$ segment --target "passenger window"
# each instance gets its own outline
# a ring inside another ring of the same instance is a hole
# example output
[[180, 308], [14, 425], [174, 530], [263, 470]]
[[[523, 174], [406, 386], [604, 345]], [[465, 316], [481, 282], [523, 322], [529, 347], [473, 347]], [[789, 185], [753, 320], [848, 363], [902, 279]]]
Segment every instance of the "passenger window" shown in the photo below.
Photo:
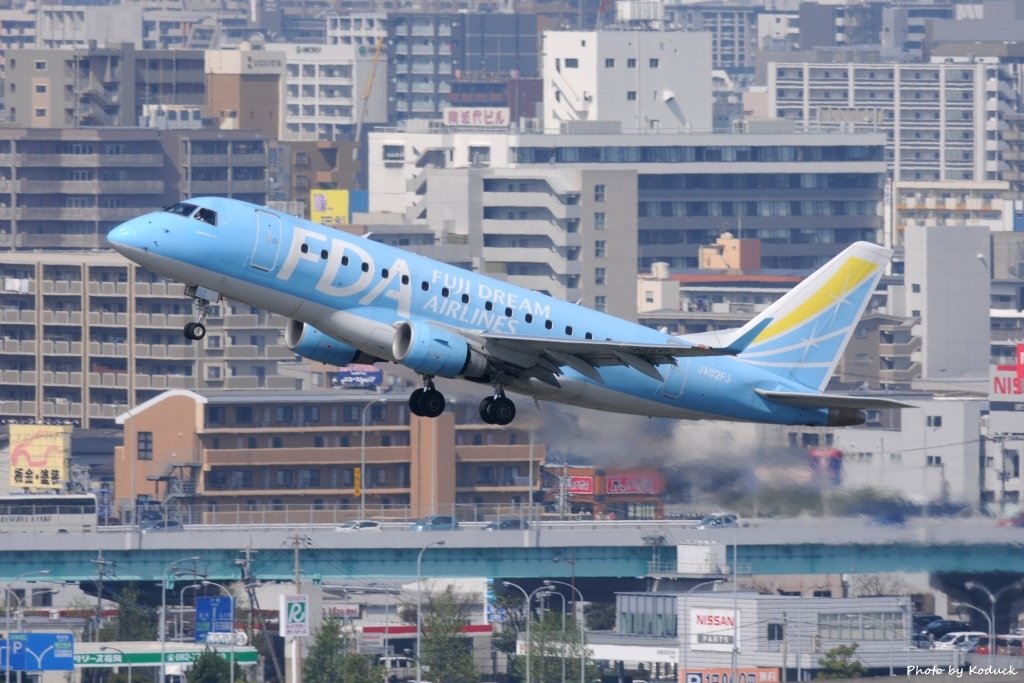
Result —
[[409, 284], [409, 276], [405, 274], [404, 273], [401, 277], [401, 282], [404, 286]]
[[528, 313], [524, 315], [524, 319], [526, 323], [532, 323], [533, 319], [533, 318], [532, 314]]
[[443, 287], [441, 291], [442, 296], [444, 297], [448, 297], [450, 293], [450, 292], [449, 288], [445, 287]]
[[510, 317], [511, 318], [513, 314], [513, 310], [510, 306], [505, 308], [505, 313], [506, 317]]
[[369, 265], [366, 261], [361, 264], [361, 270], [364, 272], [369, 272]]
[[546, 320], [545, 323], [545, 328], [549, 330], [553, 329], [553, 324], [551, 320]]
[[565, 328], [565, 332], [567, 336], [572, 336], [573, 332], [573, 330], [572, 326], [566, 326]]
[[381, 273], [382, 278], [387, 279], [389, 276], [389, 270], [386, 268], [382, 268]]
[[349, 263], [349, 259], [347, 255], [343, 255], [342, 259], [341, 260], [341, 264], [346, 267]]
[[490, 301], [486, 301], [484, 306], [487, 311], [492, 311], [493, 309], [493, 303]]
[[327, 259], [329, 255], [328, 251], [325, 249], [320, 251], [320, 256], [322, 260], [327, 260]]
[[308, 253], [309, 249], [309, 248], [308, 244], [304, 243], [300, 245], [300, 250], [302, 254]]
[[428, 282], [424, 281], [422, 282], [421, 283], [421, 289], [424, 291], [429, 291], [429, 286]]
[[462, 303], [467, 304], [470, 302], [470, 298], [468, 294], [462, 293], [461, 298]]
[[586, 333], [585, 334], [585, 339], [590, 340], [594, 339], [592, 333], [588, 332]]

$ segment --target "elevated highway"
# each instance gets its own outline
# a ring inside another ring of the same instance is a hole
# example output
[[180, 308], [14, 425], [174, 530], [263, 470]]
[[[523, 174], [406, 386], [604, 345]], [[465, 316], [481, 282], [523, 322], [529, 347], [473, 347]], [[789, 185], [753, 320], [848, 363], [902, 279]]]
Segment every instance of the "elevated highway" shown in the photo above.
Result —
[[[253, 575], [260, 580], [288, 580], [293, 576], [296, 546], [306, 580], [332, 580], [415, 577], [418, 552], [433, 541], [445, 541], [423, 555], [422, 576], [541, 578], [572, 575], [579, 578], [666, 577], [691, 578], [731, 572], [734, 544], [737, 572], [744, 574], [865, 573], [906, 571], [979, 573], [1010, 572], [1024, 574], [1024, 529], [999, 527], [991, 519], [917, 519], [900, 526], [875, 526], [863, 519], [754, 520], [736, 529], [701, 530], [686, 522], [662, 521], [539, 522], [527, 530], [486, 531], [476, 525], [449, 532], [413, 532], [402, 526], [375, 531], [340, 533], [331, 526], [248, 527], [189, 526], [182, 532], [141, 533], [133, 528], [115, 527], [85, 534], [2, 534], [0, 580], [9, 580], [25, 572], [49, 568], [48, 581], [95, 582], [100, 552], [107, 566], [104, 581], [158, 581], [172, 562], [196, 556], [196, 571], [213, 581], [239, 579], [238, 563], [249, 550]], [[707, 545], [726, 560], [713, 567], [680, 570], [678, 558], [691, 545]], [[182, 571], [193, 564], [179, 561]]]

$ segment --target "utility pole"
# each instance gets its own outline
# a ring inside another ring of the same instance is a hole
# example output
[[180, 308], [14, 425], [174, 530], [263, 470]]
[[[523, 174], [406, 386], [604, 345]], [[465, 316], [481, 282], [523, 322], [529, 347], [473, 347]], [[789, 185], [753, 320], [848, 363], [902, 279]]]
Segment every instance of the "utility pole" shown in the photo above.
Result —
[[[292, 537], [295, 593], [298, 594], [301, 592], [301, 564], [300, 549], [303, 544], [309, 543], [309, 538], [305, 536], [297, 535]], [[293, 649], [292, 656], [293, 664], [292, 668], [293, 672], [291, 683], [302, 683], [302, 659], [301, 644], [298, 636], [293, 636], [291, 645]]]
[[97, 565], [97, 572], [98, 576], [97, 583], [97, 601], [92, 638], [95, 643], [100, 641], [99, 635], [102, 618], [103, 590], [103, 585], [106, 574], [106, 565], [111, 561], [103, 559], [103, 549], [99, 549], [97, 559], [91, 561]]
[[251, 634], [255, 633], [253, 620], [254, 614], [258, 611], [261, 625], [264, 643], [269, 653], [276, 677], [278, 681], [285, 681], [276, 653], [274, 645], [270, 640], [270, 632], [267, 625], [266, 620], [261, 611], [256, 593], [257, 581], [251, 570], [252, 558], [256, 551], [249, 547], [242, 551], [244, 555], [244, 559], [234, 560], [241, 570], [242, 577], [250, 607], [249, 630]]

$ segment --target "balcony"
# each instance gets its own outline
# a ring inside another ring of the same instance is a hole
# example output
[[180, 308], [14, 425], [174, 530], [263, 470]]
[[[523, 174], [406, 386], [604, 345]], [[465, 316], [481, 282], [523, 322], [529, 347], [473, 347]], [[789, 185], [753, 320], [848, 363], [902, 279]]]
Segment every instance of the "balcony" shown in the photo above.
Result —
[[195, 383], [193, 377], [182, 375], [168, 375], [162, 374], [150, 375], [136, 374], [136, 389], [189, 389], [194, 388]]
[[9, 385], [35, 384], [36, 380], [36, 372], [24, 370], [2, 370], [0, 373], [0, 382]]
[[89, 343], [88, 347], [90, 356], [104, 356], [124, 358], [128, 355], [128, 344], [121, 342], [100, 342], [94, 341]]
[[881, 343], [879, 346], [879, 355], [883, 357], [904, 356], [908, 356], [914, 352], [920, 351], [922, 346], [922, 342], [920, 337], [914, 337], [906, 341], [889, 343]]
[[83, 411], [82, 403], [76, 402], [54, 400], [52, 401], [44, 401], [42, 404], [42, 416], [45, 418], [81, 418]]
[[113, 168], [129, 166], [137, 166], [155, 168], [163, 168], [164, 158], [161, 154], [121, 154], [117, 155], [83, 154], [21, 154], [17, 155], [3, 155], [15, 157], [11, 165], [38, 167], [74, 168], [97, 168], [102, 167]]
[[37, 319], [37, 313], [33, 310], [2, 310], [3, 322], [7, 324], [21, 323], [26, 324], [35, 324]]
[[[254, 449], [226, 449], [204, 450], [204, 459], [208, 466], [229, 465], [257, 466], [262, 465], [275, 466], [280, 464], [280, 449], [268, 448]], [[310, 465], [336, 465], [340, 463], [357, 464], [360, 460], [360, 451], [359, 447], [337, 448], [322, 448], [308, 447], [289, 449], [289, 466]], [[366, 463], [373, 464], [405, 463], [409, 461], [410, 451], [408, 446], [367, 446], [366, 451]], [[223, 430], [229, 433], [237, 433], [239, 427]], [[221, 431], [208, 429], [203, 433], [217, 433]], [[406, 431], [404, 425], [401, 430]]]
[[920, 379], [921, 373], [921, 364], [916, 362], [903, 369], [887, 369], [883, 368], [879, 370], [879, 379], [880, 383], [885, 384], [906, 383], [915, 380]]
[[20, 191], [25, 194], [85, 194], [96, 195], [119, 194], [156, 194], [164, 191], [164, 182], [159, 180], [132, 180], [120, 181], [98, 180], [34, 180], [28, 183], [21, 184]]
[[0, 401], [0, 413], [8, 415], [25, 415], [29, 416], [34, 415], [36, 407], [35, 401], [31, 400], [10, 400], [6, 401]]
[[35, 354], [36, 350], [36, 344], [35, 340], [26, 340], [4, 339], [0, 341], [0, 351], [6, 354]]
[[42, 320], [43, 324], [53, 324], [81, 326], [83, 318], [82, 311], [50, 311], [44, 310], [42, 314]]
[[41, 284], [43, 294], [69, 294], [80, 295], [82, 292], [82, 281], [73, 281], [61, 280], [57, 281], [49, 280], [43, 280]]
[[89, 372], [89, 387], [96, 387], [128, 388], [129, 382], [129, 377], [127, 372], [105, 372], [101, 373], [97, 372]]
[[81, 387], [82, 383], [83, 373], [79, 371], [43, 371], [41, 376], [43, 384], [47, 386], [68, 386]]
[[88, 316], [89, 324], [94, 325], [123, 327], [127, 327], [129, 322], [127, 313], [121, 313], [98, 311], [91, 311]]
[[83, 352], [83, 343], [80, 341], [54, 341], [44, 340], [41, 347], [43, 355], [81, 355]]
[[127, 282], [104, 282], [90, 281], [88, 284], [88, 294], [93, 295], [116, 295], [127, 296], [128, 292], [128, 286]]

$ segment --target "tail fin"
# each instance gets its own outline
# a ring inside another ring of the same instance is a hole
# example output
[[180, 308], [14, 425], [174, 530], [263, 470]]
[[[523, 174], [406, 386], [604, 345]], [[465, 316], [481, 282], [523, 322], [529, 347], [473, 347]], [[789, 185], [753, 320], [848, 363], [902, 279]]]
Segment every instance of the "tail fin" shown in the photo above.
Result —
[[751, 329], [768, 318], [772, 322], [737, 356], [745, 361], [794, 380], [817, 391], [823, 390], [848, 342], [892, 254], [892, 250], [866, 242], [857, 242], [846, 249], [749, 322], [743, 329]]

